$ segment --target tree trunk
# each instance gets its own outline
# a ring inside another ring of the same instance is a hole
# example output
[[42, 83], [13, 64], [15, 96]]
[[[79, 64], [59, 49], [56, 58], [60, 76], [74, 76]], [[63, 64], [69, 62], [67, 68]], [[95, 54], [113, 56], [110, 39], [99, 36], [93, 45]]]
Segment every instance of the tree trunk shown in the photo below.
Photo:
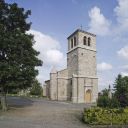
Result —
[[2, 109], [3, 111], [7, 111], [7, 107], [6, 94], [2, 88], [2, 90], [1, 103]]

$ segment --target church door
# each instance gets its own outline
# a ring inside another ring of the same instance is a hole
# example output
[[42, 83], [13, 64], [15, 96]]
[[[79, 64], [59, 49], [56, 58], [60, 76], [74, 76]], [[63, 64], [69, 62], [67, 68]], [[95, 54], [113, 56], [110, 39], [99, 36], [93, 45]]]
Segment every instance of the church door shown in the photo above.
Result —
[[85, 93], [85, 102], [87, 103], [91, 103], [91, 90], [89, 88]]

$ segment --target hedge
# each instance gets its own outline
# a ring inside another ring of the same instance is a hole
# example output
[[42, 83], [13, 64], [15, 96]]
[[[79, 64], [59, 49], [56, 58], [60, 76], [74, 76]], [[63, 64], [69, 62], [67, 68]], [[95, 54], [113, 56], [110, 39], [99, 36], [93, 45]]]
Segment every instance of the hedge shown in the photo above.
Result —
[[123, 108], [119, 109], [113, 109], [105, 108], [101, 108], [95, 107], [97, 108], [84, 109], [84, 112], [83, 119], [86, 124], [99, 125], [128, 125], [128, 108], [122, 109]]

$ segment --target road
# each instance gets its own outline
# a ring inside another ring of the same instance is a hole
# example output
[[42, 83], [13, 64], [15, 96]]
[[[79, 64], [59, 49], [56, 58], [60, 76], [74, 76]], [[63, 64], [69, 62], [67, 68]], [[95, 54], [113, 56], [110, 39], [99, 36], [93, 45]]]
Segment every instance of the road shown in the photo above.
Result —
[[0, 128], [89, 128], [81, 121], [82, 119], [82, 112], [84, 107], [88, 107], [87, 105], [83, 104], [74, 104], [66, 102], [48, 101], [50, 100], [42, 99], [30, 99], [18, 97], [10, 97], [9, 96], [8, 101], [10, 108], [9, 112], [2, 113], [4, 112], [0, 112]]

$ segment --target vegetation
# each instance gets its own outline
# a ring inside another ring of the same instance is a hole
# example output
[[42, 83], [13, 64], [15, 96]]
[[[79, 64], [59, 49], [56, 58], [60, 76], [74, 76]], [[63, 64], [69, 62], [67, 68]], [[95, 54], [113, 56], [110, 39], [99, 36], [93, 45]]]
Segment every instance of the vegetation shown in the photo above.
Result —
[[109, 89], [105, 89], [100, 93], [97, 102], [97, 106], [99, 107], [87, 109], [84, 110], [84, 122], [88, 124], [96, 124], [101, 125], [99, 124], [106, 125], [113, 125], [111, 124], [118, 125], [128, 125], [128, 77], [123, 77], [119, 74], [116, 79], [115, 82], [114, 86], [114, 90], [113, 94], [110, 95], [110, 87]]
[[15, 3], [11, 4], [5, 3], [5, 1], [4, 0], [0, 0], [0, 87], [2, 92], [2, 96], [1, 100], [2, 108], [5, 112], [7, 110], [6, 95], [7, 91], [9, 88], [22, 89], [27, 89], [27, 88], [32, 86], [33, 81], [34, 81], [37, 74], [38, 74], [38, 70], [35, 69], [35, 66], [41, 66], [42, 64], [41, 60], [40, 60], [36, 57], [40, 54], [34, 48], [33, 50], [33, 46], [35, 42], [33, 38], [33, 35], [25, 33], [30, 29], [31, 23], [26, 22], [28, 21], [27, 19], [31, 12], [30, 10], [26, 11], [22, 8], [18, 7], [19, 6]]
[[32, 88], [30, 90], [30, 95], [41, 96], [42, 96], [43, 90], [40, 84], [36, 79], [32, 85]]
[[128, 76], [123, 77], [119, 74], [115, 81], [114, 87], [115, 89], [115, 94], [114, 94], [117, 99], [119, 102], [121, 107], [127, 107], [128, 105]]
[[121, 107], [124, 108], [128, 106], [128, 78], [127, 76], [123, 77], [119, 74], [115, 81], [114, 88], [115, 89], [112, 97], [110, 99], [109, 94], [109, 88], [108, 90], [106, 89], [102, 91], [98, 98], [97, 103], [98, 106], [101, 107], [117, 108]]
[[122, 109], [123, 108], [118, 109], [114, 108], [116, 109], [103, 108], [99, 108], [97, 107], [98, 108], [85, 109], [84, 112], [84, 121], [86, 124], [101, 125], [128, 125], [128, 108]]
[[109, 94], [109, 89], [106, 89], [102, 90], [102, 91], [98, 98], [97, 102], [97, 106], [99, 107], [108, 108], [106, 107], [111, 108], [119, 108], [120, 106], [120, 104], [118, 100], [117, 101], [117, 97], [116, 99], [113, 95], [110, 99]]

